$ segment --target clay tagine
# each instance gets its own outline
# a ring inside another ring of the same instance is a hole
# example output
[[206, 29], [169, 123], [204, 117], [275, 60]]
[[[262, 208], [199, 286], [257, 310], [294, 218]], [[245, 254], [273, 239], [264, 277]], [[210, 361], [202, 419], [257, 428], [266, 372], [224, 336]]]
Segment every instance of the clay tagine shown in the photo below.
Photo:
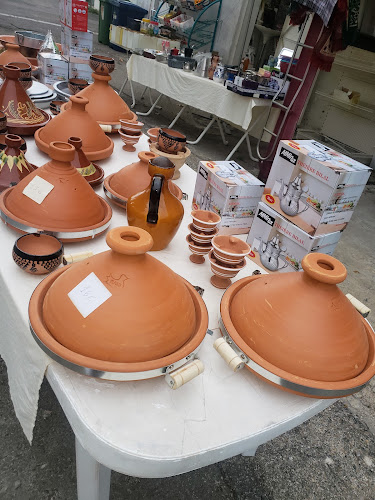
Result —
[[158, 136], [158, 146], [160, 150], [166, 153], [172, 154], [176, 154], [183, 151], [186, 146], [186, 136], [175, 130], [171, 129], [164, 128], [160, 128]]
[[264, 380], [284, 390], [305, 396], [319, 398], [333, 398], [346, 396], [359, 390], [375, 375], [375, 337], [372, 329], [336, 285], [345, 280], [347, 273], [342, 263], [331, 256], [318, 253], [309, 253], [302, 261], [303, 272], [251, 276], [238, 281], [225, 292], [220, 305], [222, 334], [230, 338], [248, 361], [247, 367]]
[[0, 192], [8, 188], [17, 184], [22, 179], [38, 168], [27, 161], [21, 148], [21, 147], [24, 142], [22, 138], [16, 135], [10, 134], [5, 134], [5, 142], [6, 146], [4, 149], [0, 149]]
[[[151, 179], [148, 170], [148, 163], [157, 157], [155, 154], [148, 151], [138, 153], [139, 161], [131, 164], [125, 167], [118, 172], [110, 175], [104, 179], [104, 191], [107, 197], [117, 205], [121, 207], [126, 207], [128, 198], [143, 191], [149, 186]], [[176, 184], [169, 180], [168, 185], [170, 192], [180, 200], [182, 199], [182, 191]]]
[[212, 240], [212, 245], [213, 249], [208, 256], [214, 276], [211, 277], [210, 283], [217, 288], [224, 289], [231, 285], [231, 278], [234, 278], [246, 265], [245, 257], [250, 251], [250, 247], [247, 243], [236, 237], [225, 235], [217, 235]]
[[47, 124], [52, 117], [36, 107], [29, 97], [19, 81], [20, 75], [20, 70], [14, 66], [7, 65], [3, 67], [5, 79], [0, 89], [0, 109], [6, 114], [8, 131], [11, 133], [22, 135], [33, 135], [35, 131]]
[[[32, 330], [37, 341], [46, 352], [63, 360], [64, 365], [87, 375], [96, 376], [95, 370], [100, 371], [100, 378], [116, 380], [134, 380], [162, 375], [165, 368], [193, 356], [205, 337], [208, 324], [208, 314], [204, 303], [195, 288], [158, 260], [147, 254], [153, 245], [152, 237], [145, 231], [139, 228], [126, 226], [113, 229], [107, 234], [107, 243], [111, 249], [56, 271], [40, 283], [32, 295], [29, 306], [29, 317]], [[86, 291], [91, 294], [92, 300], [86, 301]]]
[[[0, 111], [0, 150], [2, 150], [6, 148], [5, 140], [5, 136], [8, 132], [7, 125], [7, 118], [4, 112]], [[27, 150], [27, 146], [25, 141], [22, 137], [21, 139], [22, 143], [20, 147], [21, 150], [24, 154]]]
[[173, 177], [174, 169], [173, 163], [167, 159], [162, 157], [157, 157], [149, 161], [148, 172], [151, 178], [149, 185], [144, 191], [132, 196], [128, 199], [127, 210], [128, 221], [129, 225], [143, 228], [152, 235], [154, 242], [153, 250], [162, 250], [168, 245], [175, 235], [181, 223], [184, 213], [184, 209], [182, 203], [170, 192], [167, 181]]
[[175, 172], [173, 178], [174, 180], [179, 178], [181, 174], [179, 171], [182, 167], [191, 153], [189, 148], [185, 147], [184, 150], [174, 154], [167, 153], [161, 150], [160, 149], [157, 143], [151, 143], [149, 147], [150, 147], [150, 151], [158, 155], [159, 156], [164, 157], [168, 159], [173, 163], [175, 168]]
[[114, 146], [113, 142], [103, 131], [87, 111], [88, 99], [78, 95], [70, 97], [71, 107], [65, 111], [57, 115], [48, 125], [35, 134], [35, 140], [39, 149], [48, 154], [49, 144], [53, 141], [60, 141], [67, 142], [70, 136], [80, 137], [82, 141], [82, 150], [90, 161], [100, 160], [108, 157], [112, 154]]
[[[93, 119], [106, 128], [107, 132], [115, 132], [120, 126], [120, 118], [137, 121], [137, 115], [132, 112], [124, 101], [109, 84], [111, 77], [108, 73], [97, 73], [108, 64], [111, 65], [108, 59], [114, 59], [94, 55], [93, 57], [97, 59], [101, 57], [102, 59], [94, 73], [92, 73], [93, 83], [77, 93], [77, 96], [86, 97], [89, 101], [86, 109]], [[63, 111], [70, 109], [71, 103], [68, 102], [61, 107]], [[90, 64], [93, 69], [93, 59], [90, 59]]]
[[104, 170], [99, 166], [89, 161], [86, 156], [82, 150], [82, 140], [78, 137], [71, 137], [68, 139], [68, 143], [74, 145], [76, 152], [72, 164], [91, 186], [93, 187], [97, 186], [102, 183], [104, 176]]
[[[6, 50], [0, 53], [0, 66], [4, 66], [12, 62], [23, 63], [30, 65], [30, 61], [24, 56], [19, 52], [20, 46], [16, 44], [12, 43], [4, 43]], [[32, 71], [38, 70], [38, 67], [32, 66]]]
[[[7, 63], [11, 66], [13, 66], [19, 68], [21, 73], [20, 74], [20, 78], [19, 80], [21, 84], [24, 89], [25, 90], [29, 89], [32, 85], [33, 82], [31, 77], [32, 73], [31, 65], [29, 63], [21, 62], [10, 62], [12, 63]], [[2, 70], [2, 66], [0, 66], [0, 78], [4, 79], [3, 71]]]
[[76, 149], [70, 144], [56, 141], [50, 144], [49, 151], [51, 161], [31, 173], [14, 187], [6, 189], [0, 196], [0, 212], [3, 219], [9, 226], [21, 232], [47, 232], [57, 237], [62, 241], [67, 242], [81, 241], [95, 237], [103, 233], [109, 225], [112, 215], [112, 211], [108, 203], [96, 194], [85, 180], [71, 163], [75, 157]]
[[17, 239], [13, 248], [12, 256], [15, 263], [23, 270], [31, 274], [39, 275], [43, 274], [47, 274], [55, 270], [62, 263], [63, 249], [63, 245], [56, 237], [46, 234], [33, 233], [24, 235]]

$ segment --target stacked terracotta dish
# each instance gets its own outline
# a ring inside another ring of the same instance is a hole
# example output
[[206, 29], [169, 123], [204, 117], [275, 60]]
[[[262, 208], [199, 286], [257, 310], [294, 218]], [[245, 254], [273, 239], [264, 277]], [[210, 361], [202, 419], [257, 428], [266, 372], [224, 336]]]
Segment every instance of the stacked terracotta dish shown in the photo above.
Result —
[[218, 235], [213, 238], [212, 242], [213, 250], [211, 250], [208, 257], [211, 265], [211, 269], [214, 275], [210, 280], [212, 285], [218, 288], [224, 289], [231, 285], [231, 278], [235, 277], [241, 269], [243, 269], [246, 265], [245, 256], [250, 253], [250, 248], [248, 244], [240, 239], [233, 236]]
[[[186, 146], [186, 136], [175, 130], [166, 128], [161, 128], [158, 130], [157, 141], [150, 143], [150, 151], [160, 156], [168, 158], [175, 165], [175, 173], [173, 179], [179, 178], [180, 174], [179, 170], [183, 165], [188, 157], [190, 156], [191, 152]], [[155, 137], [157, 129], [149, 129], [148, 134], [152, 142]]]
[[135, 150], [135, 144], [137, 144], [142, 135], [142, 128], [144, 125], [144, 123], [138, 121], [134, 121], [125, 119], [120, 119], [121, 129], [120, 127], [119, 134], [124, 144], [123, 148], [125, 151], [134, 152]]
[[191, 213], [193, 221], [188, 227], [190, 233], [186, 238], [189, 248], [192, 253], [190, 256], [190, 261], [196, 264], [203, 264], [205, 261], [204, 255], [208, 254], [212, 248], [211, 240], [217, 235], [218, 231], [217, 225], [220, 223], [221, 219], [219, 215], [213, 212], [204, 210], [193, 210]]

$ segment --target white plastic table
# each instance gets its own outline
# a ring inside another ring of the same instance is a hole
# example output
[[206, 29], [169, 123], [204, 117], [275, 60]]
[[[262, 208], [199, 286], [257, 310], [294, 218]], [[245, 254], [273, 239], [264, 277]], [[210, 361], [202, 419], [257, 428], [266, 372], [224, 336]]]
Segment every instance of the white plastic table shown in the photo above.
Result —
[[[210, 318], [209, 325], [214, 335], [207, 334], [199, 354], [205, 366], [204, 373], [176, 391], [171, 390], [162, 378], [133, 382], [108, 382], [80, 375], [50, 360], [46, 372], [46, 376], [64, 411], [76, 437], [78, 500], [108, 500], [110, 493], [110, 471], [114, 470], [132, 476], [148, 478], [162, 478], [191, 471], [239, 454], [254, 455], [258, 446], [295, 427], [332, 404], [333, 400], [316, 400], [289, 394], [267, 384], [245, 369], [234, 374], [213, 348], [213, 342], [219, 336], [218, 323], [219, 303], [223, 292], [208, 284], [211, 274], [208, 262], [200, 266], [191, 263], [185, 238], [190, 217], [190, 207], [195, 181], [195, 173], [185, 165], [177, 182], [190, 199], [184, 202], [185, 218], [175, 238], [165, 251], [151, 253], [195, 285], [202, 287]], [[11, 334], [7, 337], [4, 329], [0, 338], [0, 353], [7, 362], [11, 392], [17, 413], [24, 428], [31, 418], [26, 408], [31, 392], [24, 393], [32, 368], [43, 362], [44, 355], [31, 337], [28, 327], [27, 307], [31, 293], [42, 278], [25, 273], [12, 262], [11, 250], [17, 234], [1, 223], [0, 311], [3, 328], [11, 329]], [[136, 159], [136, 153], [124, 153], [119, 138], [115, 138], [115, 150], [112, 156], [101, 164], [108, 175]], [[66, 245], [66, 254], [90, 249], [95, 253], [107, 249], [104, 236], [90, 241]], [[33, 142], [28, 140], [27, 160], [41, 166], [48, 158], [37, 150]], [[35, 361], [27, 371], [22, 362], [14, 362], [11, 355], [20, 356], [20, 352], [12, 352], [24, 344], [22, 355]], [[119, 208], [114, 208], [112, 227], [126, 224], [126, 213]], [[251, 274], [257, 268], [249, 261], [245, 269], [240, 272], [237, 279]], [[137, 147], [137, 152], [148, 148], [144, 135]], [[12, 350], [12, 344], [20, 334], [22, 343]], [[96, 192], [103, 194], [101, 186]]]

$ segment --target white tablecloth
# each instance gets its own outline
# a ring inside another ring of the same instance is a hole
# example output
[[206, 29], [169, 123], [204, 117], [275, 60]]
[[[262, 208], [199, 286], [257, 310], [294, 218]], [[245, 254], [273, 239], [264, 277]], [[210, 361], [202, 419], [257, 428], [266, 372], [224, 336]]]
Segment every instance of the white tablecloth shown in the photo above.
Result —
[[[127, 64], [128, 78], [132, 81], [154, 89], [161, 93], [182, 103], [216, 116], [221, 119], [247, 130], [252, 122], [271, 105], [271, 100], [256, 98], [244, 97], [227, 90], [225, 86], [208, 79], [199, 77], [192, 72], [186, 72], [180, 69], [171, 68], [167, 65], [145, 57], [133, 54]], [[278, 110], [272, 113], [272, 120], [273, 126], [278, 114]]]

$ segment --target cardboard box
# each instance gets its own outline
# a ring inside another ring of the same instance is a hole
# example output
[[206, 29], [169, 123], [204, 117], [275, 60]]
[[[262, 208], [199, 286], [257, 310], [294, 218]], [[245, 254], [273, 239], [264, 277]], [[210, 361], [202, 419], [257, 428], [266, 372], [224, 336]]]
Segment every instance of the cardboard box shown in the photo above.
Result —
[[81, 0], [59, 0], [59, 8], [60, 22], [71, 29], [77, 31], [86, 32], [88, 25], [88, 2]]
[[346, 227], [360, 198], [371, 172], [370, 168], [313, 140], [288, 141], [283, 139], [279, 144], [262, 198], [263, 202], [267, 204], [310, 235], [320, 235], [342, 230]]
[[220, 226], [220, 234], [236, 234], [247, 233], [251, 226], [256, 208], [264, 189], [264, 184], [258, 179], [244, 169], [237, 163], [233, 161], [204, 161], [199, 164], [195, 188], [192, 205], [194, 209], [201, 209], [210, 210], [220, 215], [222, 219]]
[[92, 81], [92, 74], [93, 70], [89, 66], [88, 62], [81, 59], [74, 58], [70, 58], [69, 63], [69, 78], [75, 78], [84, 79], [88, 81]]
[[57, 54], [43, 53], [39, 53], [37, 58], [38, 62], [38, 66], [40, 70], [40, 79], [41, 83], [48, 84], [52, 84], [58, 81], [63, 81], [69, 79], [69, 67], [68, 60], [63, 56]]
[[63, 54], [68, 58], [74, 57], [83, 60], [89, 60], [90, 56], [92, 52], [93, 44], [93, 33], [89, 31], [85, 32], [77, 31], [72, 30], [66, 26], [62, 26], [61, 33], [61, 41]]
[[277, 272], [285, 272], [298, 271], [302, 270], [301, 262], [304, 256], [311, 252], [318, 252], [331, 255], [342, 235], [340, 231], [318, 236], [311, 236], [286, 219], [267, 205], [260, 202], [257, 209], [251, 229], [247, 238], [247, 243], [251, 246], [251, 251], [249, 257], [252, 261], [270, 273]]

